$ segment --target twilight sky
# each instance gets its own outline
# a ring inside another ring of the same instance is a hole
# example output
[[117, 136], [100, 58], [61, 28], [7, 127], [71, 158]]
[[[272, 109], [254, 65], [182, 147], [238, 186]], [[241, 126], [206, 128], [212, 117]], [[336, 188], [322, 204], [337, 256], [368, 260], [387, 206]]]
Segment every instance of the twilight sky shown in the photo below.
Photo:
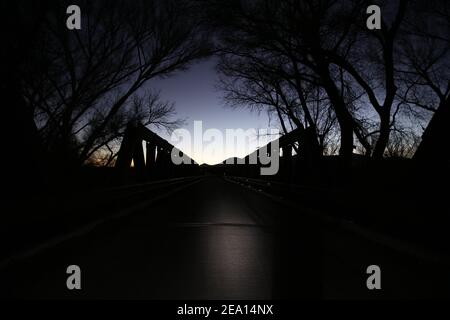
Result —
[[[191, 133], [192, 141], [194, 141], [194, 121], [202, 121], [203, 132], [208, 129], [218, 129], [225, 137], [226, 129], [268, 129], [269, 120], [266, 114], [258, 114], [243, 108], [235, 109], [225, 107], [222, 98], [222, 92], [215, 88], [217, 81], [217, 74], [215, 68], [216, 60], [212, 58], [193, 65], [187, 71], [178, 73], [167, 79], [155, 79], [149, 85], [152, 89], [161, 91], [161, 99], [175, 102], [178, 116], [187, 120], [184, 128]], [[233, 156], [241, 157], [247, 155], [243, 145], [234, 146], [227, 143], [225, 150], [216, 138], [215, 147], [203, 142], [200, 147], [197, 140], [190, 145], [184, 142], [176, 146], [199, 163], [215, 164]], [[251, 139], [248, 148], [253, 152], [257, 147], [256, 139]], [[170, 141], [170, 136], [165, 132], [157, 131], [164, 138]], [[211, 152], [213, 148], [218, 152]]]

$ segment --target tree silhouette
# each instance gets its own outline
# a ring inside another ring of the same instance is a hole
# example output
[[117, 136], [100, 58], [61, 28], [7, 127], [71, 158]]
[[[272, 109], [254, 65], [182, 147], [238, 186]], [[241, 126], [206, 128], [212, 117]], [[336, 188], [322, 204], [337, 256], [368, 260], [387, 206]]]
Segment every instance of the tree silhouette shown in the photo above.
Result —
[[[340, 134], [340, 154], [346, 165], [350, 163], [356, 140], [361, 145], [363, 153], [377, 159], [385, 157], [392, 131], [396, 133], [395, 144], [398, 145], [399, 135], [412, 142], [411, 135], [417, 135], [426, 116], [418, 108], [434, 111], [448, 98], [448, 19], [448, 4], [444, 1], [437, 1], [438, 7], [421, 0], [411, 1], [379, 2], [383, 9], [381, 30], [368, 30], [366, 26], [366, 10], [371, 1], [334, 1], [328, 0], [282, 1], [261, 0], [250, 2], [230, 2], [226, 5], [217, 2], [211, 5], [212, 15], [221, 34], [222, 57], [220, 68], [225, 79], [222, 83], [227, 92], [225, 98], [232, 102], [241, 102], [253, 107], [259, 104], [269, 106], [269, 110], [275, 111], [279, 119], [285, 117], [297, 127], [314, 125], [309, 97], [311, 92], [320, 92], [322, 115], [330, 107], [337, 121]], [[304, 119], [298, 119], [300, 109]], [[281, 123], [284, 131], [286, 126]]]
[[[138, 1], [130, 5], [127, 1], [85, 1], [79, 4], [82, 9], [82, 29], [75, 31], [66, 29], [63, 15], [69, 2], [61, 0], [47, 17], [34, 51], [37, 58], [24, 68], [24, 93], [33, 109], [37, 126], [52, 156], [60, 162], [70, 166], [79, 166], [101, 149], [111, 149], [110, 143], [120, 137], [129, 121], [138, 121], [147, 124], [170, 126], [176, 123], [166, 118], [175, 111], [167, 104], [161, 105], [156, 94], [151, 97], [141, 90], [150, 79], [167, 76], [176, 71], [185, 69], [192, 61], [209, 55], [208, 39], [195, 18], [195, 7], [187, 1]], [[146, 112], [143, 104], [136, 104], [140, 97], [147, 97]]]

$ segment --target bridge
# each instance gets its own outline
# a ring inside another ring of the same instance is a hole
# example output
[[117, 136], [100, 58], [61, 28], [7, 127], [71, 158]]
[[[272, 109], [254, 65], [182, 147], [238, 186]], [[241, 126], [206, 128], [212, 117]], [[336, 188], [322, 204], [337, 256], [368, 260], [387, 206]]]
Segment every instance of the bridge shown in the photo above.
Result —
[[[130, 167], [133, 162], [137, 179], [143, 180], [167, 178], [198, 173], [198, 165], [191, 159], [185, 155], [168, 142], [141, 124], [134, 124], [130, 123], [125, 132], [116, 163], [117, 170], [123, 183], [129, 182], [130, 176]], [[171, 158], [173, 154], [178, 157], [187, 157], [189, 162], [193, 165], [175, 165]], [[144, 157], [143, 142], [145, 142], [146, 148], [146, 154]]]
[[[49, 212], [46, 219], [33, 221], [18, 232], [4, 230], [3, 234], [15, 247], [3, 248], [0, 264], [0, 295], [8, 297], [31, 298], [208, 299], [361, 298], [426, 297], [449, 295], [448, 258], [439, 251], [427, 250], [404, 237], [400, 238], [356, 218], [361, 211], [354, 207], [356, 196], [348, 190], [330, 185], [308, 184], [308, 176], [317, 172], [314, 147], [305, 142], [305, 131], [296, 131], [279, 139], [278, 144], [282, 150], [278, 175], [262, 178], [256, 175], [258, 165], [250, 163], [251, 154], [246, 157], [241, 165], [204, 167], [195, 164], [176, 167], [170, 160], [172, 145], [144, 127], [129, 125], [121, 146], [115, 170], [120, 183], [112, 187], [70, 193], [40, 209]], [[82, 291], [71, 291], [66, 288], [66, 267], [77, 264], [82, 270]], [[369, 291], [366, 286], [367, 267], [375, 264], [382, 268], [382, 290]], [[146, 144], [146, 157], [142, 145], [144, 140]], [[264, 152], [274, 152], [270, 145]], [[261, 156], [258, 149], [253, 156]]]

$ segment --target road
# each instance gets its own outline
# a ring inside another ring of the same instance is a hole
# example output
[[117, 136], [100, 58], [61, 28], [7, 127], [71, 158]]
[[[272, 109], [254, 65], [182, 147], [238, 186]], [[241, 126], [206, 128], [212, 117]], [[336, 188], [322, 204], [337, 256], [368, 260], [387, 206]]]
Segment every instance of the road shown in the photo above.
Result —
[[[15, 298], [122, 299], [248, 299], [321, 298], [394, 298], [448, 297], [450, 285], [447, 269], [440, 264], [418, 259], [346, 232], [337, 226], [323, 224], [303, 213], [301, 209], [293, 210], [259, 193], [213, 176], [201, 179], [176, 193], [134, 213], [101, 225], [83, 235], [72, 238], [22, 261], [0, 270], [0, 290], [2, 297]], [[366, 286], [366, 268], [373, 264], [381, 266], [382, 290], [369, 291]], [[66, 288], [66, 267], [77, 264], [81, 268], [82, 289], [71, 291]]]

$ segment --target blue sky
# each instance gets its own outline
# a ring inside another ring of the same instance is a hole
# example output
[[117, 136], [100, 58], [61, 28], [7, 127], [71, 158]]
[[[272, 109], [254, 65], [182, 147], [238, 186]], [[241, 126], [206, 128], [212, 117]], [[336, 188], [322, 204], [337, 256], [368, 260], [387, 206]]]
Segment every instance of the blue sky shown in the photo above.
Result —
[[[244, 108], [233, 109], [225, 106], [222, 98], [222, 94], [215, 86], [217, 83], [217, 74], [215, 69], [216, 59], [210, 59], [193, 65], [186, 71], [179, 72], [168, 78], [164, 79], [155, 79], [148, 84], [151, 89], [160, 91], [161, 99], [176, 102], [177, 116], [186, 120], [186, 125], [182, 128], [186, 129], [193, 134], [194, 121], [202, 121], [203, 130], [215, 128], [225, 134], [226, 129], [267, 129], [269, 124], [269, 120], [267, 115], [263, 113], [259, 114]], [[196, 152], [191, 152], [189, 147], [185, 145], [180, 145], [179, 148], [199, 163], [203, 163], [214, 164], [222, 161], [227, 158], [235, 156], [242, 156], [244, 150], [240, 149], [228, 148], [213, 155]], [[170, 136], [166, 132], [157, 131], [164, 138], [169, 140]], [[250, 147], [251, 151], [256, 150], [257, 146], [256, 142]]]

